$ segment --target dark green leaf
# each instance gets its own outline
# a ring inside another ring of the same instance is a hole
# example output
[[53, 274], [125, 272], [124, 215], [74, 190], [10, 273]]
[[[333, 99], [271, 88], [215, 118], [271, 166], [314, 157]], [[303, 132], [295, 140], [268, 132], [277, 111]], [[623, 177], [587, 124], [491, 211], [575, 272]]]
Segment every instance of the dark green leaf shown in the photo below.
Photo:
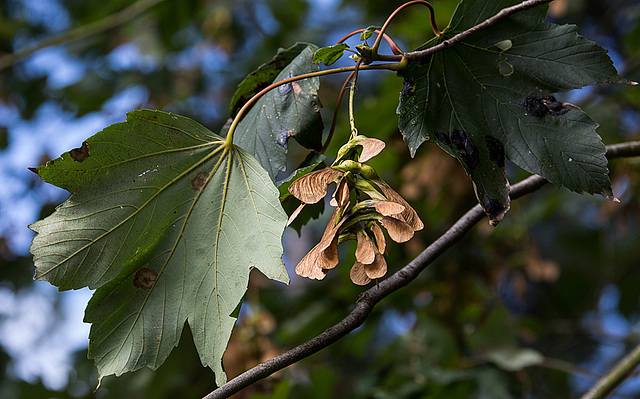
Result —
[[315, 51], [313, 59], [315, 63], [323, 62], [327, 66], [328, 66], [336, 62], [344, 53], [345, 49], [347, 49], [348, 45], [344, 43], [337, 44], [321, 48]]
[[[248, 113], [244, 116], [234, 132], [234, 143], [252, 153], [275, 181], [278, 173], [286, 169], [286, 155], [288, 144], [288, 140], [292, 137], [307, 149], [319, 150], [322, 146], [321, 142], [323, 127], [320, 111], [321, 105], [317, 91], [319, 87], [319, 77], [314, 77], [283, 84], [261, 97]], [[307, 45], [301, 53], [276, 77], [275, 82], [313, 72], [318, 71], [320, 67], [313, 62], [313, 52], [318, 47]]]
[[245, 77], [245, 78], [239, 85], [230, 103], [229, 116], [234, 117], [242, 106], [252, 97], [260, 91], [270, 85], [282, 70], [294, 60], [304, 49], [308, 47], [308, 43], [297, 43], [286, 49], [280, 48], [274, 57], [268, 62], [262, 65]]
[[[400, 117], [399, 125], [412, 154], [426, 140], [436, 142], [461, 161], [473, 179], [478, 199], [495, 224], [509, 207], [508, 186], [501, 159], [502, 148], [509, 159], [529, 172], [540, 174], [551, 182], [578, 192], [600, 193], [609, 199], [614, 199], [609, 180], [604, 146], [595, 130], [598, 125], [578, 108], [555, 100], [550, 94], [602, 82], [627, 82], [619, 77], [604, 49], [577, 34], [575, 26], [561, 26], [544, 22], [546, 7], [539, 7], [515, 15], [469, 37], [466, 41], [434, 55], [426, 62], [413, 62], [400, 74], [406, 79], [398, 110]], [[496, 0], [485, 2], [462, 1], [443, 36], [427, 43], [423, 48], [429, 47], [479, 23], [515, 1]], [[449, 142], [454, 131], [460, 131], [470, 138], [470, 145]], [[477, 163], [469, 164], [469, 153], [468, 148], [477, 149]]]
[[119, 374], [146, 366], [154, 369], [160, 366], [178, 342], [185, 322], [189, 323], [202, 363], [214, 369], [218, 385], [225, 381], [221, 360], [235, 320], [232, 314], [246, 291], [250, 269], [255, 267], [272, 279], [287, 282], [288, 277], [281, 260], [282, 251], [281, 240], [286, 218], [278, 200], [278, 192], [266, 173], [252, 156], [238, 147], [227, 148], [221, 138], [190, 119], [157, 111], [129, 112], [127, 121], [110, 126], [85, 141], [83, 145], [36, 169], [42, 179], [70, 191], [71, 197], [50, 216], [29, 226], [37, 233], [30, 248], [34, 256], [36, 279], [48, 281], [62, 290], [88, 287], [96, 290], [85, 312], [85, 320], [91, 324], [89, 356], [95, 358], [100, 376]]
[[360, 40], [365, 41], [372, 36], [375, 31], [375, 30], [379, 30], [383, 28], [379, 26], [369, 26], [361, 33]]

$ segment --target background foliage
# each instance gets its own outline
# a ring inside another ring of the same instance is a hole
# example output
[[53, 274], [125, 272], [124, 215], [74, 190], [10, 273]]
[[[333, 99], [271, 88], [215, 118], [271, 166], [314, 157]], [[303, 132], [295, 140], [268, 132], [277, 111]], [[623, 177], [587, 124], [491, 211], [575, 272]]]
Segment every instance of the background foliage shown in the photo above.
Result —
[[[585, 389], [636, 342], [640, 331], [639, 207], [640, 171], [637, 159], [611, 162], [613, 190], [621, 205], [551, 187], [515, 202], [497, 229], [482, 223], [416, 281], [378, 306], [363, 327], [325, 351], [282, 372], [242, 393], [242, 397], [412, 397], [449, 398], [572, 397]], [[137, 108], [154, 108], [190, 116], [218, 133], [227, 119], [229, 102], [237, 84], [251, 70], [270, 59], [278, 49], [302, 40], [327, 46], [353, 29], [381, 23], [400, 2], [272, 0], [248, 1], [165, 1], [116, 29], [43, 52], [0, 72], [0, 181], [3, 188], [0, 200], [0, 342], [1, 398], [61, 397], [88, 398], [97, 381], [94, 365], [86, 359], [86, 347], [77, 346], [70, 368], [61, 367], [56, 379], [39, 364], [65, 364], [64, 356], [49, 349], [77, 334], [87, 337], [78, 317], [71, 323], [69, 314], [85, 307], [83, 294], [60, 295], [33, 283], [26, 225], [51, 212], [66, 194], [41, 183], [25, 169], [81, 144], [82, 140], [110, 123], [124, 120], [126, 111]], [[402, 82], [391, 74], [362, 72], [359, 79], [358, 128], [364, 134], [386, 140], [387, 150], [370, 162], [418, 211], [426, 226], [410, 243], [390, 248], [388, 262], [391, 271], [401, 267], [441, 233], [476, 201], [469, 180], [458, 163], [433, 145], [423, 145], [412, 160], [398, 130], [395, 111]], [[350, 284], [347, 266], [320, 282], [294, 278], [290, 287], [268, 281], [255, 272], [224, 361], [230, 377], [323, 331], [350, 310], [361, 288]], [[578, 23], [581, 34], [609, 49], [621, 76], [640, 81], [640, 7], [631, 0], [557, 0], [549, 17], [556, 22]], [[127, 6], [130, 2], [115, 0], [106, 2], [6, 0], [0, 16], [0, 52], [10, 52], [34, 40], [103, 18]], [[199, 397], [211, 391], [215, 383], [209, 370], [201, 367], [187, 329], [179, 347], [156, 373], [146, 369], [117, 378], [106, 378], [95, 397]], [[597, 122], [605, 144], [640, 139], [640, 95], [631, 87], [599, 86], [565, 95], [561, 100], [577, 103]], [[389, 31], [406, 50], [429, 40], [426, 10], [411, 10], [400, 15]], [[302, 237], [289, 230], [285, 240], [285, 259], [290, 270], [321, 235], [322, 221], [302, 229]], [[322, 80], [321, 92], [327, 121], [341, 81], [333, 77]], [[458, 2], [446, 0], [435, 3], [439, 26], [444, 28]], [[626, 382], [616, 397], [634, 397], [640, 390], [637, 378]], [[526, 175], [510, 163], [506, 169], [512, 183]], [[304, 155], [291, 140], [292, 164], [298, 164]], [[338, 146], [348, 134], [344, 119], [334, 141]], [[43, 354], [45, 361], [34, 358], [33, 353]]]

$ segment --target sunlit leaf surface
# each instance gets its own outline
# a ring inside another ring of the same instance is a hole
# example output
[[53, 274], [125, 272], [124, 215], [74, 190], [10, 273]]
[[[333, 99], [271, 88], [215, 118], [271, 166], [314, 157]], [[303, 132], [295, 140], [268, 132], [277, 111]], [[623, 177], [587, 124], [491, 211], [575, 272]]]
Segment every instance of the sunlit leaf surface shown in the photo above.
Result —
[[214, 369], [218, 385], [226, 379], [220, 362], [235, 321], [234, 314], [247, 287], [250, 270], [255, 267], [272, 279], [287, 282], [288, 276], [281, 260], [281, 237], [287, 219], [279, 203], [277, 190], [266, 172], [250, 154], [237, 147], [227, 148], [221, 138], [190, 119], [162, 112], [143, 110], [128, 113], [127, 121], [110, 126], [88, 139], [79, 147], [35, 170], [44, 181], [69, 190], [72, 195], [52, 215], [29, 226], [37, 233], [31, 247], [36, 267], [35, 279], [48, 281], [63, 290], [87, 287], [97, 289], [85, 312], [85, 320], [91, 323], [89, 356], [95, 358], [100, 376], [119, 374], [146, 366], [158, 368], [178, 343], [185, 321], [189, 323], [202, 363]]

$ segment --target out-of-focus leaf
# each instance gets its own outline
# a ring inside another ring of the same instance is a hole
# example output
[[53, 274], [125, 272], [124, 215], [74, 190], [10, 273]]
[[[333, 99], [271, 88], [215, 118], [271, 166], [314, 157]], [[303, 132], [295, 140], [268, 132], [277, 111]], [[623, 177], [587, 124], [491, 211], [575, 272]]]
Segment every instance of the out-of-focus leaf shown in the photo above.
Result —
[[224, 140], [190, 119], [162, 112], [143, 110], [128, 113], [127, 121], [110, 126], [85, 141], [81, 146], [34, 170], [45, 181], [71, 191], [71, 197], [50, 216], [29, 226], [37, 233], [30, 248], [36, 267], [35, 279], [48, 281], [62, 290], [88, 287], [96, 290], [85, 312], [85, 320], [91, 323], [89, 354], [96, 362], [100, 376], [120, 374], [147, 366], [156, 370], [178, 343], [185, 321], [189, 323], [202, 363], [214, 370], [218, 385], [226, 380], [221, 362], [235, 319], [234, 314], [247, 287], [250, 269], [256, 267], [270, 278], [285, 282], [289, 280], [281, 259], [282, 251], [281, 239], [286, 219], [278, 200], [278, 192], [266, 173], [251, 155], [238, 147], [226, 147]]
[[502, 348], [489, 351], [485, 356], [492, 362], [502, 369], [508, 371], [519, 371], [527, 367], [539, 365], [544, 361], [544, 356], [535, 350], [527, 348], [514, 348]]

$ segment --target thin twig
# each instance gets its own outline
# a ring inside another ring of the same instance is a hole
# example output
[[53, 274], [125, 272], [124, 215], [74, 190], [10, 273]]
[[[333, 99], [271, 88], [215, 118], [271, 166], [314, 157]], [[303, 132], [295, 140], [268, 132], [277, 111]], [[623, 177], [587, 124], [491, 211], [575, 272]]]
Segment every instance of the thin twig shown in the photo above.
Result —
[[[394, 55], [400, 55], [404, 53], [399, 47], [393, 40], [393, 39], [385, 33], [382, 35], [389, 45]], [[342, 43], [351, 37], [359, 33], [366, 31], [367, 29], [361, 28], [347, 34], [337, 41], [337, 45], [338, 44]], [[375, 30], [374, 33], [379, 34], [382, 32], [379, 30]]]
[[0, 57], [0, 71], [30, 56], [39, 50], [48, 47], [64, 44], [91, 36], [105, 31], [120, 25], [128, 21], [164, 0], [139, 0], [128, 7], [116, 13], [94, 22], [47, 38], [27, 46], [13, 53], [5, 54]]
[[602, 399], [608, 397], [620, 385], [626, 380], [638, 365], [640, 365], [640, 343], [628, 355], [615, 365], [613, 369], [599, 380], [590, 390], [581, 397], [581, 399]]
[[339, 112], [339, 108], [342, 98], [347, 86], [356, 73], [354, 69], [344, 82], [337, 99], [335, 108], [330, 129], [325, 143], [319, 152], [321, 154], [325, 152], [328, 147], [330, 143], [336, 128], [337, 120]]
[[551, 2], [553, 0], [527, 0], [516, 5], [509, 7], [503, 9], [493, 16], [483, 22], [455, 35], [452, 37], [432, 47], [422, 50], [405, 53], [405, 57], [410, 61], [425, 59], [437, 52], [442, 51], [455, 45], [461, 42], [477, 32], [488, 28], [494, 25], [498, 22], [514, 14], [537, 6], [543, 4]]
[[[479, 204], [472, 208], [464, 215], [446, 232], [430, 245], [420, 254], [404, 267], [386, 279], [361, 294], [355, 304], [355, 309], [342, 320], [314, 338], [239, 375], [206, 396], [203, 399], [226, 398], [256, 382], [327, 347], [357, 328], [363, 323], [376, 304], [398, 289], [407, 285], [412, 281], [440, 255], [457, 242], [486, 215]], [[510, 194], [511, 199], [516, 199], [538, 190], [548, 182], [539, 175], [534, 175], [512, 186]], [[607, 146], [607, 158], [640, 156], [640, 141]]]
[[[440, 36], [441, 34], [435, 22], [435, 12], [431, 4], [424, 0], [415, 0], [403, 4], [391, 13], [380, 30], [383, 35], [391, 22], [400, 11], [410, 6], [418, 4], [424, 5], [428, 7], [430, 12], [430, 21], [434, 32], [436, 36]], [[371, 48], [374, 55], [377, 55], [379, 47], [381, 43], [382, 36], [379, 34]]]
[[419, 50], [405, 53], [402, 56], [398, 55], [377, 55], [376, 60], [383, 61], [398, 61], [404, 58], [410, 61], [414, 61], [427, 59], [434, 54], [447, 49], [463, 41], [475, 33], [493, 26], [498, 22], [516, 13], [553, 1], [554, 0], [527, 0], [516, 5], [502, 9], [498, 13], [479, 24], [459, 33], [448, 39], [436, 45], [423, 50]]
[[227, 132], [225, 145], [229, 147], [233, 145], [233, 137], [235, 130], [244, 116], [260, 98], [272, 90], [282, 85], [305, 79], [346, 72], [355, 72], [359, 70], [373, 70], [378, 69], [397, 70], [402, 66], [402, 62], [390, 64], [362, 65], [359, 61], [355, 66], [347, 67], [343, 67], [313, 72], [300, 75], [278, 81], [271, 84], [254, 95], [242, 106], [233, 119]]

